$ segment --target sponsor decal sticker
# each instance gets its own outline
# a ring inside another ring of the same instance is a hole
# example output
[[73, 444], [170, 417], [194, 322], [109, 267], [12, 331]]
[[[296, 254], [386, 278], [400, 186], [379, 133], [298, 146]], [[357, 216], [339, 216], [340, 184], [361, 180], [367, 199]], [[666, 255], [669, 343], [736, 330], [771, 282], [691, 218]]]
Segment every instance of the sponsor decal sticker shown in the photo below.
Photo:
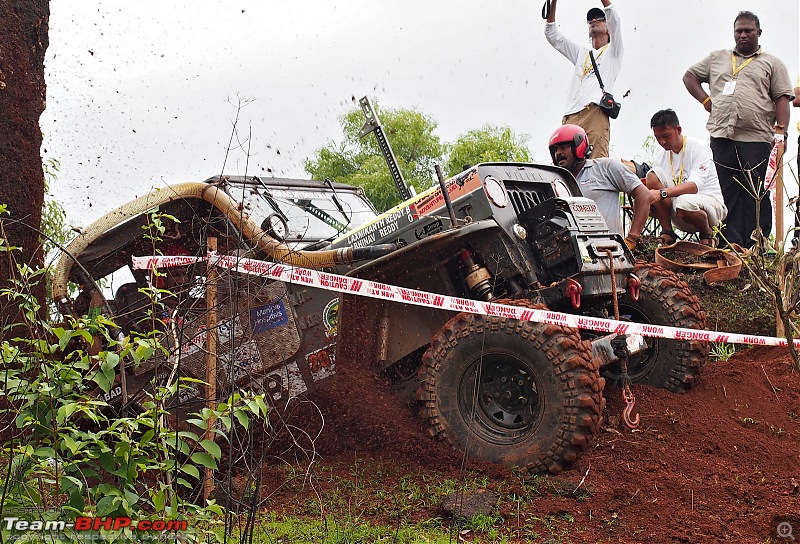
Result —
[[276, 401], [287, 401], [298, 396], [308, 390], [306, 384], [302, 377], [300, 370], [296, 362], [292, 362], [266, 375], [263, 381], [263, 386], [267, 393]]
[[261, 357], [255, 341], [250, 340], [237, 347], [233, 353], [232, 358], [232, 363], [227, 366], [229, 382], [235, 383], [246, 376], [261, 370], [263, 366]]
[[282, 298], [276, 301], [257, 308], [253, 308], [250, 312], [250, 318], [252, 331], [254, 335], [262, 333], [268, 330], [288, 323], [288, 316]]
[[319, 381], [328, 377], [335, 373], [335, 344], [331, 344], [306, 355], [306, 360], [308, 364], [314, 381]]
[[326, 330], [326, 338], [331, 339], [337, 335], [338, 327], [339, 303], [339, 298], [337, 297], [328, 302], [323, 311], [323, 320]]

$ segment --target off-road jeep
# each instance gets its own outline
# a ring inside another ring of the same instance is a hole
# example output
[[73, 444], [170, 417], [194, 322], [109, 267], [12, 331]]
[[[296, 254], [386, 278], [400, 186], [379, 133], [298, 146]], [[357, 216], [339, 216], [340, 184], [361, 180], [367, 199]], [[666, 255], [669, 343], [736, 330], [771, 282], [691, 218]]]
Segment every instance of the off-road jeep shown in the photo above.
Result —
[[[620, 381], [618, 335], [470, 313], [475, 301], [495, 301], [595, 317], [614, 317], [614, 298], [621, 320], [704, 329], [706, 316], [684, 282], [653, 264], [636, 263], [619, 234], [609, 232], [593, 201], [582, 197], [573, 177], [561, 168], [535, 164], [491, 163], [472, 167], [428, 190], [377, 216], [355, 188], [330, 183], [226, 177], [175, 186], [147, 195], [102, 218], [67, 248], [79, 266], [66, 253], [59, 264], [53, 286], [66, 314], [83, 313], [66, 295], [68, 278], [91, 290], [94, 281], [130, 264], [132, 256], [158, 252], [206, 255], [210, 238], [216, 239], [219, 252], [309, 268], [322, 268], [355, 277], [459, 298], [463, 313], [337, 293], [300, 283], [290, 284], [228, 271], [216, 280], [217, 398], [238, 387], [264, 387], [278, 407], [325, 384], [341, 364], [381, 374], [403, 399], [418, 406], [434, 438], [443, 439], [470, 456], [540, 472], [557, 472], [572, 463], [592, 442], [603, 416], [605, 380]], [[204, 285], [209, 273], [204, 264], [196, 264], [174, 301], [145, 314], [153, 300], [135, 294], [158, 279], [142, 270], [132, 272], [136, 280], [103, 305], [126, 330], [165, 329], [172, 349], [170, 356], [137, 366], [125, 364], [126, 385], [107, 397], [110, 402], [132, 404], [149, 383], [185, 375], [205, 379], [208, 302]], [[684, 392], [696, 381], [709, 349], [700, 341], [623, 337], [630, 380]], [[153, 206], [177, 219], [156, 244], [145, 235]], [[174, 412], [196, 409], [204, 394], [197, 389], [174, 401]], [[322, 232], [306, 240], [316, 221]]]

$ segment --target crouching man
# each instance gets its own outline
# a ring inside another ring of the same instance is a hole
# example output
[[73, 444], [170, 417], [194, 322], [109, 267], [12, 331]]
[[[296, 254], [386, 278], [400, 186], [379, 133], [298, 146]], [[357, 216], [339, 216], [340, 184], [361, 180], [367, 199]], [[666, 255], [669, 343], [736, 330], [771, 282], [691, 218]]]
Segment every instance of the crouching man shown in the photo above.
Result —
[[651, 126], [655, 138], [663, 150], [655, 156], [654, 166], [646, 176], [646, 183], [652, 198], [651, 215], [660, 222], [661, 232], [660, 244], [667, 245], [675, 243], [678, 239], [673, 227], [688, 233], [697, 233], [702, 244], [714, 247], [713, 228], [719, 225], [727, 215], [728, 211], [725, 205], [711, 151], [709, 145], [698, 139], [682, 135], [682, 130], [676, 113], [668, 108], [655, 113], [651, 119]]

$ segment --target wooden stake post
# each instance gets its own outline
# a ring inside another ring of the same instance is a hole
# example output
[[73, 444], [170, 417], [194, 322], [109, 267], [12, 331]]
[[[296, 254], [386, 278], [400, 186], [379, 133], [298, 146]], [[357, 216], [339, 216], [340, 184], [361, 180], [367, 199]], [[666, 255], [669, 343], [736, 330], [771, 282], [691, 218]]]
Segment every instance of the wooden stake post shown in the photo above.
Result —
[[[786, 239], [783, 224], [783, 200], [784, 190], [782, 177], [783, 169], [782, 167], [783, 151], [777, 155], [775, 181], [775, 236], [776, 248], [781, 241], [785, 247]], [[785, 329], [779, 313], [776, 308], [776, 335], [781, 337], [785, 336]], [[784, 252], [787, 249], [783, 247]]]
[[[206, 301], [207, 315], [206, 319], [207, 339], [206, 366], [206, 391], [207, 407], [211, 409], [216, 409], [216, 382], [217, 366], [216, 353], [218, 340], [217, 319], [217, 287], [216, 283], [217, 275], [216, 268], [209, 264], [207, 270]], [[213, 469], [205, 468], [203, 491], [204, 501], [208, 500], [214, 488], [213, 477]], [[217, 424], [213, 415], [209, 420], [205, 437], [213, 442], [215, 438], [213, 430]], [[214, 236], [207, 240], [208, 252], [217, 251], [217, 240]]]

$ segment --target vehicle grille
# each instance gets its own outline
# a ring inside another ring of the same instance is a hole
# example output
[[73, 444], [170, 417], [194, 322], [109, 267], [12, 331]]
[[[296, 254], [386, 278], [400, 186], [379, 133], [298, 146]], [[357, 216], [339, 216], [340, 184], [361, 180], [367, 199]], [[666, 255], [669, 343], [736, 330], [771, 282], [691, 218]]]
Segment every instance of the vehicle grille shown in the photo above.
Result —
[[547, 194], [539, 188], [531, 187], [523, 187], [516, 185], [512, 185], [507, 183], [506, 188], [510, 199], [517, 215], [522, 213], [541, 203], [548, 198], [552, 198], [552, 194]]

